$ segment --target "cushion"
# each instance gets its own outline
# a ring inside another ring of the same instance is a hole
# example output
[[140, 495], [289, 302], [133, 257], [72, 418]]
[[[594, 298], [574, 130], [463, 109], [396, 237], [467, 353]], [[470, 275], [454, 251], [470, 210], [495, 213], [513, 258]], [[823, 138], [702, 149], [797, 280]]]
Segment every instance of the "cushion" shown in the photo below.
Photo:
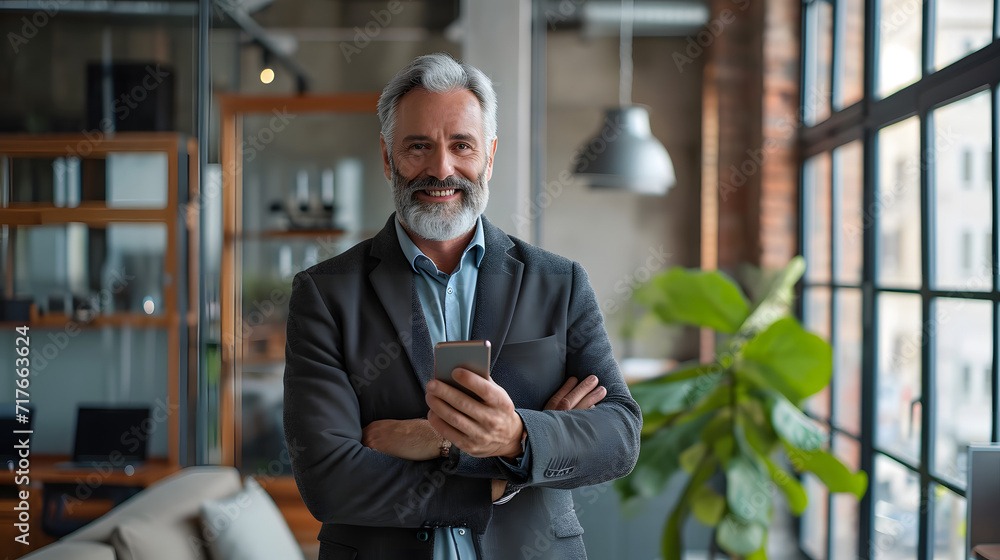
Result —
[[196, 522], [182, 520], [161, 520], [153, 521], [147, 518], [134, 518], [123, 521], [113, 532], [110, 541], [116, 551], [118, 560], [207, 560]]
[[20, 558], [24, 560], [63, 560], [67, 559], [80, 560], [116, 560], [116, 553], [113, 547], [105, 543], [89, 542], [75, 542], [57, 541]]
[[303, 560], [302, 552], [280, 511], [268, 493], [252, 478], [246, 478], [244, 489], [229, 498], [204, 501], [201, 506], [201, 520], [204, 540], [207, 544], [210, 556], [214, 560], [271, 560], [276, 559]]

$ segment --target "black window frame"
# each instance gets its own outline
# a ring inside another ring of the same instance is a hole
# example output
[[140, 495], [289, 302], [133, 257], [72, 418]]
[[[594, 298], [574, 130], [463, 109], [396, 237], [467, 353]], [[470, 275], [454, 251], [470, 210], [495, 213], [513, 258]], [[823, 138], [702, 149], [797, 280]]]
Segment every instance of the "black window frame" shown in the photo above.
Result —
[[[859, 503], [857, 558], [874, 558], [873, 493], [875, 455], [882, 454], [916, 474], [921, 486], [917, 559], [927, 560], [933, 557], [934, 509], [931, 485], [938, 484], [964, 497], [965, 491], [931, 471], [934, 434], [935, 333], [926, 327], [933, 318], [933, 301], [942, 297], [984, 300], [992, 302], [992, 442], [997, 442], [1000, 435], [1000, 277], [997, 259], [991, 257], [992, 289], [981, 292], [959, 292], [933, 288], [933, 235], [930, 206], [933, 201], [934, 162], [933, 125], [929, 115], [937, 108], [986, 90], [990, 91], [992, 154], [996, 154], [1000, 138], [1000, 92], [1000, 0], [993, 0], [993, 38], [990, 44], [935, 72], [933, 56], [936, 0], [923, 0], [921, 27], [922, 71], [919, 80], [881, 99], [877, 95], [877, 83], [880, 0], [865, 0], [863, 100], [838, 110], [836, 102], [842, 89], [838, 69], [842, 67], [845, 0], [802, 0], [801, 83], [801, 107], [805, 107], [812, 89], [806, 64], [810, 57], [809, 5], [821, 2], [833, 4], [833, 60], [829, 63], [831, 93], [830, 118], [810, 126], [804, 126], [800, 135], [799, 245], [808, 258], [807, 200], [805, 162], [816, 156], [857, 140], [862, 140], [863, 211], [865, 218], [861, 285], [838, 283], [838, 222], [831, 223], [829, 282], [802, 281], [800, 289], [827, 288], [831, 293], [829, 313], [831, 344], [837, 345], [837, 288], [861, 288], [862, 297], [861, 437], [839, 428], [834, 402], [837, 380], [833, 378], [829, 392], [829, 441], [832, 446], [836, 434], [841, 434], [861, 443], [860, 467], [870, 474], [869, 491]], [[878, 312], [876, 296], [880, 293], [902, 293], [920, 295], [922, 311], [921, 370], [921, 441], [919, 466], [914, 468], [897, 454], [877, 447], [875, 440]], [[887, 288], [876, 283], [879, 245], [878, 192], [878, 132], [883, 128], [917, 115], [920, 122], [921, 286], [915, 289]], [[990, 177], [992, 221], [991, 255], [998, 255], [1000, 234], [1000, 197], [998, 193], [998, 157], [990, 159]], [[834, 500], [827, 500], [826, 557], [830, 559], [833, 548]], [[837, 216], [839, 207], [836, 157], [831, 168], [831, 219]], [[806, 311], [799, 299], [800, 317]]]

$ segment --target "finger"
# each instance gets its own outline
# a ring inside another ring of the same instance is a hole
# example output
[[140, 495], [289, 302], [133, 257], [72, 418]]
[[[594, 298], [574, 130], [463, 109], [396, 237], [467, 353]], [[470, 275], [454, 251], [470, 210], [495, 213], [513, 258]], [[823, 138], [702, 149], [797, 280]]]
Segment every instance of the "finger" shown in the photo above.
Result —
[[593, 390], [589, 393], [579, 402], [575, 408], [580, 409], [586, 409], [591, 408], [604, 399], [607, 394], [607, 389], [602, 386]]
[[567, 395], [566, 400], [568, 401], [569, 405], [568, 409], [577, 408], [577, 405], [598, 385], [598, 379], [595, 375], [590, 375], [583, 380]]
[[470, 415], [484, 405], [464, 392], [449, 384], [438, 380], [430, 380], [427, 385], [427, 394], [432, 395], [446, 402], [454, 408], [466, 414]]
[[565, 410], [559, 406], [562, 404], [567, 405], [570, 404], [564, 400], [569, 393], [576, 385], [578, 381], [576, 377], [569, 377], [562, 386], [549, 400], [545, 405], [544, 410]]
[[455, 368], [452, 373], [452, 377], [457, 383], [473, 392], [477, 395], [485, 402], [491, 395], [496, 384], [480, 375], [464, 368]]
[[[449, 403], [433, 395], [427, 394], [425, 399], [431, 411], [447, 425], [463, 434], [473, 435], [476, 431], [476, 423], [462, 412], [454, 407]], [[443, 432], [441, 435], [450, 440], [451, 438]]]
[[428, 412], [427, 420], [438, 434], [460, 448], [464, 449], [468, 440], [467, 436], [444, 420], [432, 410]]

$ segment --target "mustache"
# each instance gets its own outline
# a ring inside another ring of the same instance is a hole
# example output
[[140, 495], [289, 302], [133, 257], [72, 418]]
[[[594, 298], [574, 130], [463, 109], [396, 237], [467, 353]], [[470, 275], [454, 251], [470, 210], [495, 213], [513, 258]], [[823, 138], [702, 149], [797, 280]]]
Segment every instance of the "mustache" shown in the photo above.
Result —
[[408, 191], [412, 193], [419, 190], [445, 190], [449, 189], [464, 190], [472, 190], [476, 188], [476, 184], [467, 179], [453, 175], [443, 180], [438, 179], [434, 177], [426, 177], [414, 180], [407, 185]]

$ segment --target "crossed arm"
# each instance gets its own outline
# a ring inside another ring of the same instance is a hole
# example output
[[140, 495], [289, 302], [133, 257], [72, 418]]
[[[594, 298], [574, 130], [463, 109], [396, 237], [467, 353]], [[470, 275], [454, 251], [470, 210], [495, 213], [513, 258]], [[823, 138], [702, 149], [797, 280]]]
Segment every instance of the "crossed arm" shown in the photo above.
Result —
[[[524, 426], [508, 394], [502, 387], [467, 370], [459, 368], [454, 371], [455, 380], [478, 395], [483, 400], [477, 401], [457, 389], [434, 379], [428, 383], [426, 400], [430, 410], [426, 419], [392, 420], [377, 420], [364, 427], [361, 442], [364, 446], [404, 459], [416, 461], [429, 460], [439, 456], [443, 440], [448, 440], [470, 455], [476, 457], [499, 456], [512, 463], [520, 453]], [[576, 377], [570, 377], [549, 400], [543, 410], [566, 410], [591, 408], [603, 399], [607, 392], [606, 388], [598, 385], [598, 378], [592, 375], [579, 382]], [[499, 499], [506, 487], [506, 480], [494, 479], [492, 485], [492, 500]]]

